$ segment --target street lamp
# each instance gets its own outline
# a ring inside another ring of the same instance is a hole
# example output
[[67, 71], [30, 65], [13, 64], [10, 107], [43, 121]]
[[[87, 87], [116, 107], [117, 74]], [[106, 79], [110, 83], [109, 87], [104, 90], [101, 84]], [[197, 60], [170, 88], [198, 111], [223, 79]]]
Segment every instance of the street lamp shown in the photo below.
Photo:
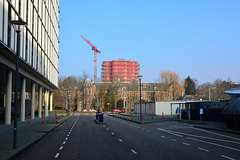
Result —
[[209, 87], [209, 97], [209, 101], [211, 101], [211, 91], [210, 90], [212, 89], [216, 89], [216, 87], [211, 87], [213, 88]]
[[139, 78], [140, 86], [140, 122], [142, 122], [142, 113], [141, 100], [142, 95], [141, 94], [141, 80], [143, 76], [139, 75], [138, 78]]
[[15, 85], [15, 90], [14, 107], [14, 113], [15, 111], [14, 118], [14, 126], [13, 143], [13, 149], [16, 149], [17, 135], [17, 116], [18, 100], [18, 89], [19, 73], [19, 62], [20, 46], [20, 33], [26, 24], [27, 23], [21, 20], [13, 20], [11, 21], [10, 22], [10, 23], [13, 27], [15, 30], [17, 34], [17, 44], [16, 61], [16, 67], [15, 78], [16, 76]]

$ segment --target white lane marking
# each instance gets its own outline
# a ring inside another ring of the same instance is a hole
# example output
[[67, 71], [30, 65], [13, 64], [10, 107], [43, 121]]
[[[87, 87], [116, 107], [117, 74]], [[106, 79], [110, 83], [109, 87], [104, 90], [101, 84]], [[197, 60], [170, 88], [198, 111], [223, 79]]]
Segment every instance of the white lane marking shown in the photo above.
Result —
[[102, 126], [105, 127], [105, 125]]
[[143, 130], [144, 130], [144, 128], [140, 128]]
[[176, 139], [169, 139], [172, 141], [176, 141]]
[[184, 135], [191, 136], [191, 137], [200, 138], [214, 140], [219, 141], [232, 143], [239, 144], [240, 144], [240, 142], [226, 140], [213, 138], [209, 137], [207, 137], [195, 135], [184, 133], [175, 131], [171, 131], [171, 132]]
[[192, 127], [194, 128], [192, 129], [198, 130], [212, 134], [224, 137], [232, 139], [239, 140], [240, 142], [240, 139], [238, 138], [233, 137], [220, 134], [208, 131], [201, 129]]
[[109, 130], [108, 127], [107, 130]]
[[57, 153], [55, 156], [55, 158], [58, 158], [60, 154], [61, 153]]
[[150, 130], [147, 130], [147, 132], [150, 132]]
[[159, 135], [157, 133], [153, 133], [155, 135]]
[[163, 138], [167, 138], [165, 136], [161, 136]]
[[200, 150], [207, 152], [209, 152], [209, 150], [202, 148], [197, 148]]
[[239, 151], [240, 153], [240, 149], [238, 149], [226, 146], [214, 143], [206, 141], [200, 140], [193, 138], [187, 137], [187, 139], [188, 139], [200, 142], [209, 144], [214, 145], [219, 147], [226, 148], [232, 150]]
[[190, 144], [183, 142], [182, 144], [189, 146], [190, 146]]
[[67, 142], [65, 141], [62, 143], [65, 144]]
[[66, 140], [68, 140], [67, 136], [65, 139]]
[[131, 148], [131, 152], [135, 154], [137, 154], [137, 152], [132, 149]]
[[170, 131], [158, 128], [157, 129], [159, 130], [170, 134], [180, 137], [184, 137], [181, 135], [173, 133]]
[[62, 146], [58, 149], [61, 150], [63, 149], [63, 146]]
[[111, 134], [114, 135], [114, 133]]
[[69, 133], [67, 136], [69, 137]]
[[120, 142], [124, 142], [120, 139], [119, 140]]
[[221, 157], [231, 160], [235, 160], [236, 159], [223, 155], [221, 155]]

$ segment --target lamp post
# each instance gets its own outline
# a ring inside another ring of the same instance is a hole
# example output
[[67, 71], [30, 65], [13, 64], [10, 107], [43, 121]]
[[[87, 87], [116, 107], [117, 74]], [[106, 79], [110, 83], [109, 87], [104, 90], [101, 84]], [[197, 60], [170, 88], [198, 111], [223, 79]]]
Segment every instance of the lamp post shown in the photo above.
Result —
[[212, 88], [210, 86], [209, 90], [209, 101], [211, 101], [211, 90], [210, 92], [211, 89], [216, 89], [216, 87], [212, 87]]
[[141, 80], [143, 76], [139, 75], [138, 78], [139, 78], [140, 88], [140, 122], [142, 122], [142, 112], [141, 99], [142, 95], [141, 94]]
[[13, 149], [14, 149], [18, 148], [16, 147], [17, 141], [17, 116], [18, 100], [18, 89], [19, 73], [19, 62], [20, 46], [20, 33], [26, 24], [27, 23], [21, 20], [13, 20], [9, 22], [11, 23], [11, 24], [14, 28], [17, 34], [17, 44], [16, 61], [16, 66], [15, 79], [16, 77], [15, 84], [15, 90], [14, 107], [14, 126], [13, 143]]

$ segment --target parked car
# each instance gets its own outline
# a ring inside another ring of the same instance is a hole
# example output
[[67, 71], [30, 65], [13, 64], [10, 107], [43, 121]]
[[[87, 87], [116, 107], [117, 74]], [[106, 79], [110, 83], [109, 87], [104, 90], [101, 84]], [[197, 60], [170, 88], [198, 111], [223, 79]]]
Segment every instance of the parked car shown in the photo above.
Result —
[[122, 111], [118, 109], [113, 109], [113, 111], [111, 112], [116, 113], [122, 113]]

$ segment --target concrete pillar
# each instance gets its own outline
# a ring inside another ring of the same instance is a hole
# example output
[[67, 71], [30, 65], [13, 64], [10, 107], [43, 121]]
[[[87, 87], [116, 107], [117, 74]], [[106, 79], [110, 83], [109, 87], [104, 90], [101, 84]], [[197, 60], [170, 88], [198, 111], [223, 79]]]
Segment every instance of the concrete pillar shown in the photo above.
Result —
[[52, 111], [53, 105], [53, 94], [54, 93], [50, 92], [50, 111]]
[[31, 119], [34, 119], [35, 117], [35, 83], [32, 83], [32, 87], [31, 98]]
[[42, 115], [41, 111], [42, 113], [42, 88], [40, 85], [38, 93], [38, 116], [40, 119]]
[[45, 90], [45, 96], [44, 103], [45, 109], [44, 107], [45, 111], [44, 109], [45, 113], [45, 117], [49, 116], [48, 115], [48, 97], [49, 99], [48, 94], [48, 90]]
[[24, 78], [22, 79], [21, 94], [21, 108], [20, 115], [20, 119], [22, 122], [25, 121], [25, 99], [26, 85], [26, 78]]
[[12, 87], [12, 71], [8, 71], [7, 74], [6, 95], [6, 99], [5, 114], [5, 123], [6, 125], [10, 125], [11, 123], [11, 103]]

